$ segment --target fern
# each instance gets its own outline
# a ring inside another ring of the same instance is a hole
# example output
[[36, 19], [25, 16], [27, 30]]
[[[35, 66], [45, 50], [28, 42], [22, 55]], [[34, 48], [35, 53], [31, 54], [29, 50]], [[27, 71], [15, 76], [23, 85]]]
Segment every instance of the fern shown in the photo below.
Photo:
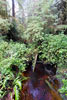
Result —
[[19, 100], [19, 91], [17, 86], [15, 84], [14, 88], [15, 98], [15, 100]]
[[19, 100], [20, 98], [20, 90], [22, 89], [22, 85], [20, 80], [19, 80], [17, 77], [14, 81], [15, 86], [14, 87], [15, 99], [15, 100]]
[[18, 77], [14, 80], [14, 84], [19, 88], [20, 91], [22, 88], [21, 79], [20, 81], [19, 77]]

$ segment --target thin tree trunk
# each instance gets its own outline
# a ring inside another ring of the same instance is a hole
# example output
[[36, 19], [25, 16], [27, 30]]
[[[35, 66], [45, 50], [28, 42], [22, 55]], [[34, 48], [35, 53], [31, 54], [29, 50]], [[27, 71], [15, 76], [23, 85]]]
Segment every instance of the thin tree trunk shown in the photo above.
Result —
[[12, 16], [15, 17], [15, 4], [14, 0], [12, 0]]

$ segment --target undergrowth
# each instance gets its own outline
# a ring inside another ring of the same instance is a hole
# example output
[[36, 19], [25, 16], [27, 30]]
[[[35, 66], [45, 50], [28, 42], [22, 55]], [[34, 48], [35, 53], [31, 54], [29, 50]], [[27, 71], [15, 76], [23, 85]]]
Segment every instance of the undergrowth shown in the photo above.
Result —
[[[65, 69], [67, 62], [67, 37], [65, 35], [61, 34], [59, 35], [45, 35], [44, 37], [44, 41], [43, 39], [40, 43], [35, 41], [35, 42], [30, 43], [27, 45], [23, 43], [21, 44], [22, 43], [13, 42], [12, 40], [9, 42], [7, 42], [2, 39], [0, 41], [0, 99], [4, 97], [9, 92], [11, 92], [11, 87], [14, 91], [15, 95], [15, 100], [19, 100], [20, 95], [19, 92], [21, 90], [22, 86], [22, 81], [24, 77], [22, 76], [22, 72], [24, 72], [26, 67], [27, 67], [27, 62], [31, 60], [32, 60], [33, 65], [34, 65], [35, 57], [37, 53], [39, 55], [39, 59], [37, 59], [45, 62], [51, 62], [56, 63], [58, 67], [64, 67]], [[65, 93], [66, 92], [65, 88], [66, 84], [67, 84], [65, 80], [63, 81], [64, 83], [64, 87], [62, 87], [61, 92], [62, 90], [63, 88]]]

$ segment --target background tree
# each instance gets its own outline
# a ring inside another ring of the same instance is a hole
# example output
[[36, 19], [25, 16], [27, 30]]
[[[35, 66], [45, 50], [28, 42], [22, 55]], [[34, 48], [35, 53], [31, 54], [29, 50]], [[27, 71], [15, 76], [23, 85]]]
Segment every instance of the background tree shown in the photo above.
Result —
[[12, 16], [15, 17], [15, 4], [14, 0], [12, 0]]
[[0, 16], [5, 17], [3, 18], [7, 17], [7, 1], [5, 0], [0, 0]]
[[67, 32], [67, 0], [56, 0], [55, 5], [53, 6], [57, 7], [58, 20], [58, 22], [59, 28], [58, 26], [59, 29], [64, 31], [64, 34], [67, 34], [66, 30]]

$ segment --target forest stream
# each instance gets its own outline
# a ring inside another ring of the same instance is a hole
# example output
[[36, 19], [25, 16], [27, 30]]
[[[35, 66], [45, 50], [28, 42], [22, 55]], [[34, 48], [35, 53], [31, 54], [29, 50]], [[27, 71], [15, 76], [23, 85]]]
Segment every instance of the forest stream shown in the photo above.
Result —
[[59, 87], [60, 85], [58, 79], [57, 80], [55, 76], [56, 72], [56, 66], [55, 66], [48, 64], [44, 64], [40, 62], [37, 62], [35, 68], [34, 72], [32, 72], [32, 68], [31, 67], [27, 68], [27, 71], [23, 73], [24, 76], [29, 77], [27, 81], [23, 82], [23, 86], [21, 94], [21, 99], [19, 100], [62, 100], [62, 99], [59, 93], [58, 92]]
[[0, 0], [0, 100], [67, 100], [67, 0]]
[[[22, 82], [22, 89], [20, 93], [20, 100], [62, 100], [61, 96], [60, 95], [58, 92], [58, 91], [60, 84], [57, 78], [56, 79], [56, 74], [57, 68], [55, 64], [45, 63], [47, 64], [45, 64], [41, 62], [37, 61], [35, 66], [35, 70], [33, 72], [32, 66], [28, 66], [25, 72], [22, 73], [22, 76], [26, 77], [27, 79]], [[8, 94], [8, 95], [4, 97], [5, 98], [0, 100], [16, 100], [15, 97], [14, 91], [13, 94], [12, 92], [13, 97], [12, 99], [9, 93]]]

